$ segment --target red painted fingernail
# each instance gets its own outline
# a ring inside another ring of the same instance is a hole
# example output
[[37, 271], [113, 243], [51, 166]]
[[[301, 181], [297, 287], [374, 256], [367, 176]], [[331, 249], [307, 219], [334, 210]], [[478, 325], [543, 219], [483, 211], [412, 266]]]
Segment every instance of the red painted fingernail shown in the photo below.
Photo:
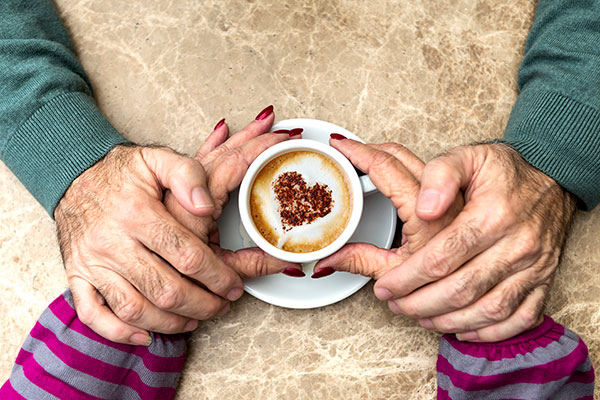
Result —
[[290, 131], [289, 136], [296, 136], [302, 134], [303, 130], [302, 128], [295, 128], [291, 130]]
[[213, 130], [216, 130], [222, 126], [225, 122], [225, 118], [224, 118], [220, 120], [216, 125]]
[[348, 138], [346, 136], [336, 133], [331, 133], [330, 135], [331, 139], [338, 140], [344, 140]]
[[290, 134], [290, 131], [286, 129], [278, 129], [280, 130], [276, 130], [271, 133], [284, 134]]
[[256, 116], [255, 120], [259, 121], [262, 120], [266, 119], [269, 115], [273, 113], [273, 105], [270, 105], [264, 109]]
[[321, 268], [314, 272], [311, 278], [315, 279], [320, 278], [331, 275], [332, 274], [336, 271], [335, 270], [333, 267], [323, 267], [325, 268]]
[[285, 268], [282, 272], [282, 273], [292, 277], [303, 277], [306, 275], [305, 274], [302, 270], [289, 267], [291, 268]]

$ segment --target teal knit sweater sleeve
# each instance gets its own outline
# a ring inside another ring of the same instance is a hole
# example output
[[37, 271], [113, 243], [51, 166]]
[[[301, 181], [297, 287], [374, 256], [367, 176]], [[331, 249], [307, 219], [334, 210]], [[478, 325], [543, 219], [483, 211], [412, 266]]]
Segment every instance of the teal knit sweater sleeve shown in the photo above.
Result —
[[71, 42], [51, 0], [0, 0], [0, 157], [51, 216], [59, 200], [74, 179], [101, 158], [117, 144], [126, 142], [99, 111], [93, 99], [89, 82], [81, 65], [75, 56]]
[[533, 25], [526, 43], [525, 55], [518, 73], [519, 96], [511, 114], [503, 139], [519, 151], [528, 162], [551, 177], [580, 199], [580, 207], [590, 210], [600, 202], [600, 0], [539, 0]]

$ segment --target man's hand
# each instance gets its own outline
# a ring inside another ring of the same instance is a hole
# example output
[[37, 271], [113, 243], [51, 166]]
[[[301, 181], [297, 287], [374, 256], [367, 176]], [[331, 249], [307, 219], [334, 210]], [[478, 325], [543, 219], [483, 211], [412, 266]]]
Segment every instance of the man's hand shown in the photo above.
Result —
[[[197, 161], [177, 154], [170, 149], [133, 146], [117, 146], [100, 161], [80, 175], [70, 186], [55, 211], [58, 234], [68, 279], [74, 298], [79, 318], [99, 334], [113, 341], [134, 344], [146, 344], [150, 337], [144, 329], [167, 333], [195, 330], [197, 320], [209, 318], [227, 307], [226, 299], [235, 300], [241, 296], [243, 288], [241, 280], [233, 270], [218, 259], [202, 241], [176, 221], [162, 203], [163, 189], [170, 188], [182, 204], [194, 215], [205, 215], [214, 212], [213, 201], [207, 189], [205, 172]], [[207, 291], [181, 275], [187, 275], [204, 284]]]
[[414, 212], [419, 191], [421, 175], [425, 164], [405, 147], [395, 143], [377, 144], [364, 144], [348, 139], [330, 141], [331, 145], [340, 151], [358, 168], [369, 175], [372, 181], [382, 194], [391, 199], [399, 217], [403, 222], [401, 246], [392, 250], [382, 249], [370, 244], [362, 243], [354, 243], [348, 244], [334, 254], [322, 260], [315, 265], [313, 277], [320, 277], [337, 270], [359, 274], [377, 279], [405, 261], [412, 254], [425, 245], [427, 241], [449, 224], [462, 207], [462, 196], [458, 196], [447, 214], [439, 219], [430, 222], [419, 219]]
[[504, 144], [486, 144], [456, 148], [427, 164], [421, 178], [421, 187], [416, 209], [419, 218], [430, 222], [447, 219], [447, 210], [463, 189], [466, 206], [451, 224], [404, 262], [381, 277], [375, 285], [375, 292], [378, 298], [389, 301], [390, 309], [419, 319], [422, 326], [444, 332], [459, 333], [459, 339], [473, 341], [499, 341], [516, 335], [534, 326], [539, 320], [544, 301], [556, 269], [575, 208], [575, 198], [552, 179], [528, 164], [515, 150]]

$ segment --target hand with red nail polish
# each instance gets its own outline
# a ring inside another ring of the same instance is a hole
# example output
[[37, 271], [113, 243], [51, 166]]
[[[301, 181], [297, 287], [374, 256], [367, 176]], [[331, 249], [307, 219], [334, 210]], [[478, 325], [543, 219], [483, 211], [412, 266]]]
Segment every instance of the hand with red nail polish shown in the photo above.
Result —
[[331, 133], [330, 136], [331, 139], [338, 140], [344, 140], [348, 138], [338, 133]]
[[255, 118], [256, 121], [261, 121], [270, 118], [273, 114], [274, 109], [273, 105], [269, 105], [258, 114]]
[[325, 277], [331, 275], [336, 271], [333, 267], [328, 266], [326, 267], [316, 268], [311, 278], [316, 279]]
[[[422, 247], [436, 234], [449, 224], [462, 207], [462, 199], [457, 199], [444, 218], [432, 222], [424, 221], [417, 217], [415, 211], [424, 163], [410, 151], [401, 145], [392, 143], [382, 144], [364, 144], [346, 138], [342, 135], [332, 133], [330, 144], [344, 154], [358, 169], [367, 173], [380, 192], [391, 199], [403, 224], [402, 233], [403, 240], [399, 247], [390, 250], [382, 249], [370, 244], [362, 243], [352, 243], [345, 246], [336, 253], [318, 262], [314, 268], [314, 277], [325, 276], [336, 270], [359, 274], [377, 279], [394, 268], [401, 268], [401, 264], [412, 254]], [[388, 288], [381, 286], [378, 281], [375, 285], [375, 293], [382, 300], [387, 300], [393, 297]]]
[[214, 211], [210, 216], [200, 217], [189, 214], [168, 191], [165, 195], [165, 205], [179, 222], [207, 244], [220, 260], [233, 269], [242, 280], [263, 275], [287, 271], [287, 275], [303, 276], [300, 265], [282, 261], [266, 254], [258, 248], [245, 249], [234, 252], [220, 248], [218, 229], [216, 222], [229, 198], [229, 193], [238, 187], [248, 167], [257, 156], [269, 147], [288, 139], [290, 135], [268, 133], [274, 119], [273, 106], [269, 106], [242, 130], [229, 137], [229, 129], [224, 121], [220, 122], [197, 152], [195, 158], [205, 169], [208, 179], [208, 190], [214, 201]]
[[305, 273], [301, 270], [303, 269], [291, 268], [290, 267], [283, 269], [281, 272], [286, 275], [293, 277], [304, 277], [305, 275]]

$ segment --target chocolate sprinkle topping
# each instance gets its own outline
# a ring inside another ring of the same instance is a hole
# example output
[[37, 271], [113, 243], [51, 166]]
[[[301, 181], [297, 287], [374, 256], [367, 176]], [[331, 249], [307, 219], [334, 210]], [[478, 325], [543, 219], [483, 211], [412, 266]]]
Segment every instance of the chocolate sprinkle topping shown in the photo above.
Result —
[[290, 231], [293, 227], [311, 223], [318, 218], [322, 218], [331, 212], [334, 202], [331, 194], [331, 190], [327, 185], [317, 183], [311, 187], [308, 187], [306, 182], [302, 175], [294, 171], [290, 171], [281, 174], [273, 183], [273, 189], [279, 204], [279, 211], [284, 231]]

